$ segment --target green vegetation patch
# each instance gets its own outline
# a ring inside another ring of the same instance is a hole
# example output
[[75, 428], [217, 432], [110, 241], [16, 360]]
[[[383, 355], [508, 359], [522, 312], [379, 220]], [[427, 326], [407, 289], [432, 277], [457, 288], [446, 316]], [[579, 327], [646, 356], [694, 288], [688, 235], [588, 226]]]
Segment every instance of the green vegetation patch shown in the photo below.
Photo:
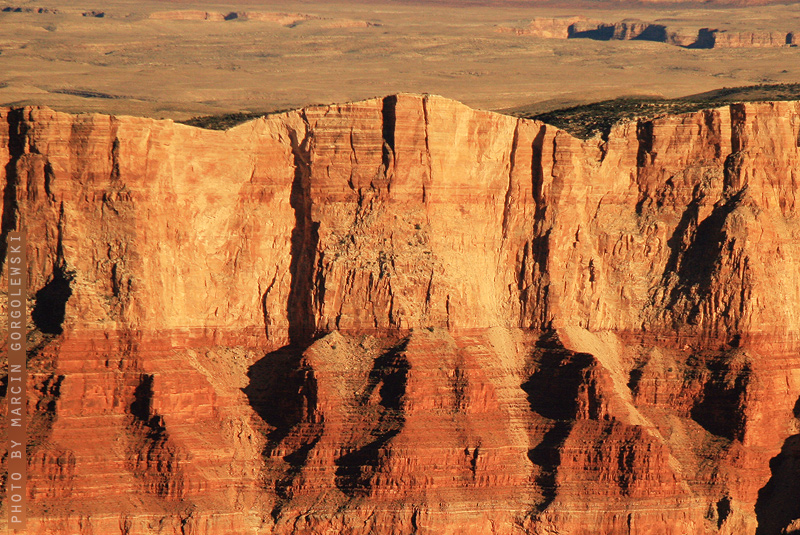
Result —
[[538, 114], [528, 114], [523, 111], [511, 112], [513, 116], [535, 119], [560, 128], [579, 138], [588, 139], [598, 134], [606, 138], [612, 126], [620, 122], [641, 119], [649, 119], [668, 114], [678, 114], [694, 112], [738, 102], [779, 101], [800, 100], [800, 83], [788, 84], [760, 85], [721, 89], [674, 99], [659, 99], [650, 97], [636, 98], [622, 98], [584, 105], [570, 107]]
[[266, 115], [268, 113], [262, 112], [240, 112], [220, 115], [199, 116], [183, 121], [176, 121], [184, 124], [196, 127], [213, 130], [226, 130], [240, 124]]
[[202, 116], [198, 116], [184, 121], [175, 121], [190, 126], [213, 130], [225, 130], [254, 119], [265, 116], [283, 113], [288, 111], [292, 111], [292, 108], [278, 109], [270, 111], [254, 112], [241, 112], [226, 114]]

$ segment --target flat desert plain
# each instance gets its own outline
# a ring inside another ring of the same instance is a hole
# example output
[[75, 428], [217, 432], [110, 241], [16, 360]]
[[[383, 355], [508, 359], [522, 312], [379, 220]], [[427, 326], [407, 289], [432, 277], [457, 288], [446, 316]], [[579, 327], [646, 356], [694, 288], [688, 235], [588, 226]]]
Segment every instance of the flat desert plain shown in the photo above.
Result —
[[623, 96], [681, 96], [723, 87], [800, 81], [800, 47], [690, 49], [657, 42], [540, 38], [501, 30], [525, 27], [535, 18], [579, 16], [610, 22], [633, 18], [693, 31], [703, 27], [736, 31], [800, 31], [800, 11], [796, 6], [782, 5], [744, 8], [673, 6], [607, 7], [535, 5], [498, 6], [394, 3], [262, 2], [224, 3], [106, 1], [93, 3], [43, 0], [0, 5], [0, 105], [47, 105], [63, 111], [127, 114], [182, 120], [193, 116], [239, 112], [266, 112], [318, 103], [350, 101], [399, 92], [433, 93], [456, 99], [476, 108], [498, 110], [525, 106], [537, 111]]

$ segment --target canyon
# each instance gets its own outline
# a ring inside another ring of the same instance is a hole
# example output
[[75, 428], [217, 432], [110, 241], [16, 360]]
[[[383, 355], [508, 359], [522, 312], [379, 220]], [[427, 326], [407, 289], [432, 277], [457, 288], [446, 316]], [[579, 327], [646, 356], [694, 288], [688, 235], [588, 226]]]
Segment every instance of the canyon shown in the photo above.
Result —
[[[144, 117], [62, 113], [45, 107], [0, 108], [0, 173], [3, 195], [0, 289], [7, 288], [6, 233], [24, 229], [28, 238], [28, 300], [29, 534], [470, 534], [786, 534], [800, 531], [800, 102], [738, 103], [692, 113], [621, 122], [605, 134], [582, 140], [546, 123], [476, 110], [444, 97], [404, 93], [347, 104], [315, 106], [263, 117], [220, 132]], [[8, 504], [3, 494], [2, 529]]]

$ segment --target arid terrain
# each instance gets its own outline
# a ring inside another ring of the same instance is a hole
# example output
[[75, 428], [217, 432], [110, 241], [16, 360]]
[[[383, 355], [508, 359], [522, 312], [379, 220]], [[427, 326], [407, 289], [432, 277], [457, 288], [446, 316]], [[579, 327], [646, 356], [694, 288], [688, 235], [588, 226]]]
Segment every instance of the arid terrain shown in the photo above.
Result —
[[[0, 332], [7, 332], [12, 231], [27, 233], [27, 535], [800, 535], [800, 79], [797, 5], [726, 6], [494, 3], [324, 3], [69, 2], [0, 4]], [[0, 417], [11, 413], [15, 372], [5, 359], [0, 362]], [[0, 438], [0, 473], [5, 479], [12, 449], [4, 426]], [[0, 531], [12, 506], [4, 479], [0, 497]], [[12, 335], [0, 339], [4, 356]]]
[[578, 16], [612, 23], [632, 18], [695, 33], [702, 28], [762, 34], [800, 31], [800, 13], [794, 5], [741, 8], [708, 5], [694, 9], [659, 4], [634, 7], [593, 7], [589, 2], [565, 8], [534, 4], [463, 5], [398, 3], [263, 2], [223, 3], [103, 1], [98, 3], [53, 1], [49, 2], [16, 2], [0, 13], [0, 105], [42, 104], [72, 112], [95, 111], [183, 119], [193, 116], [244, 111], [257, 112], [355, 100], [402, 92], [439, 94], [481, 109], [498, 110], [536, 103], [543, 110], [623, 96], [648, 95], [677, 97], [725, 87], [766, 83], [800, 82], [800, 47], [688, 49], [647, 41], [596, 41], [589, 39], [552, 39], [507, 33], [502, 28], [525, 28], [535, 19]]

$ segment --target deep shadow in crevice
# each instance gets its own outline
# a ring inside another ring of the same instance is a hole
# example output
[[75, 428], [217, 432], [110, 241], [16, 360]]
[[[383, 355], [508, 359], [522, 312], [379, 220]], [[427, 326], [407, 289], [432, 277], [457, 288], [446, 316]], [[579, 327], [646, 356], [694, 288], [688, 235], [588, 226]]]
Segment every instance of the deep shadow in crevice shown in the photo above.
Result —
[[154, 390], [154, 376], [150, 374], [142, 374], [134, 391], [134, 398], [128, 410], [133, 418], [127, 451], [127, 465], [132, 474], [142, 482], [146, 492], [154, 494], [162, 498], [179, 500], [185, 496], [186, 489], [181, 466], [178, 460], [179, 454], [174, 445], [170, 443], [170, 439], [163, 416], [157, 413], [153, 406]]
[[295, 345], [302, 344], [313, 336], [315, 332], [314, 297], [314, 272], [317, 246], [319, 241], [319, 222], [312, 221], [311, 212], [312, 203], [310, 189], [312, 133], [307, 133], [303, 140], [297, 139], [296, 132], [290, 132], [295, 171], [290, 196], [290, 204], [294, 211], [295, 225], [291, 235], [290, 259], [290, 270], [291, 280], [287, 308], [290, 343]]
[[535, 480], [542, 492], [542, 501], [536, 505], [537, 512], [542, 512], [555, 500], [557, 493], [557, 481], [558, 468], [561, 463], [561, 448], [571, 432], [573, 426], [573, 422], [557, 422], [545, 435], [540, 443], [528, 452], [528, 457], [531, 462], [539, 467], [540, 471]]
[[36, 293], [34, 306], [31, 315], [33, 322], [42, 333], [49, 334], [61, 334], [63, 330], [62, 326], [65, 319], [66, 309], [66, 304], [72, 293], [71, 283], [74, 277], [62, 267], [56, 266], [49, 282]]
[[728, 496], [723, 496], [716, 504], [716, 508], [717, 528], [720, 529], [725, 521], [728, 517], [732, 511], [731, 504], [731, 498]]
[[561, 449], [573, 428], [578, 409], [578, 392], [585, 379], [585, 370], [593, 363], [593, 357], [585, 353], [576, 353], [565, 349], [555, 332], [549, 332], [537, 342], [539, 356], [538, 361], [538, 368], [521, 387], [526, 393], [531, 410], [548, 419], [553, 421], [552, 426], [537, 445], [528, 452], [528, 459], [539, 468], [535, 481], [542, 491], [543, 499], [536, 506], [536, 512], [541, 513], [555, 500], [557, 493], [557, 481], [558, 469], [561, 463]]
[[395, 149], [396, 108], [398, 99], [396, 95], [384, 97], [382, 104], [382, 135], [383, 139], [382, 158], [382, 162], [384, 169], [387, 174], [389, 169], [393, 164]]
[[247, 374], [250, 382], [243, 390], [251, 406], [258, 415], [272, 430], [268, 435], [267, 449], [271, 449], [285, 438], [293, 427], [309, 418], [309, 413], [313, 411], [316, 405], [316, 389], [312, 370], [302, 365], [303, 353], [311, 343], [303, 344], [290, 344], [267, 354], [250, 367]]
[[166, 429], [163, 423], [162, 417], [154, 412], [152, 407], [154, 376], [149, 374], [145, 374], [141, 376], [140, 381], [134, 392], [134, 400], [130, 406], [130, 413], [134, 418], [134, 422], [142, 426], [146, 433], [146, 438], [151, 441], [157, 442], [166, 439]]
[[[793, 520], [800, 519], [800, 434], [795, 434], [786, 439], [780, 453], [770, 461], [771, 477], [765, 486], [759, 490], [755, 508], [758, 525], [755, 535], [771, 535], [796, 534], [800, 533], [800, 529], [783, 531]], [[795, 405], [794, 412], [796, 418], [800, 419], [800, 397]]]
[[735, 379], [731, 382], [729, 376], [732, 372], [724, 355], [707, 363], [710, 375], [703, 386], [703, 393], [692, 408], [690, 414], [693, 419], [710, 433], [728, 440], [744, 440], [746, 420], [744, 408], [745, 398], [750, 380], [750, 368], [746, 365], [742, 370], [735, 372]]
[[555, 349], [543, 351], [539, 362], [539, 369], [520, 387], [526, 392], [531, 410], [549, 419], [556, 420], [571, 420], [575, 418], [577, 410], [577, 396], [579, 387], [584, 381], [583, 371], [592, 363], [593, 357], [588, 354]]
[[634, 398], [638, 395], [639, 391], [639, 385], [644, 374], [644, 368], [647, 362], [637, 364], [629, 373], [629, 379], [627, 385], [628, 388], [634, 397]]
[[657, 24], [648, 24], [646, 28], [639, 34], [630, 40], [660, 42], [664, 43], [668, 41], [668, 35], [666, 26]]
[[709, 216], [699, 222], [700, 206], [704, 194], [697, 188], [692, 199], [672, 235], [667, 241], [670, 254], [662, 275], [662, 287], [671, 287], [664, 309], [671, 310], [684, 299], [692, 305], [679, 320], [693, 322], [700, 312], [701, 300], [696, 296], [706, 296], [710, 294], [712, 283], [712, 276], [717, 268], [724, 251], [727, 235], [724, 229], [728, 217], [741, 203], [745, 191], [735, 194], [724, 202], [716, 205]]
[[701, 28], [698, 32], [697, 40], [686, 48], [695, 49], [713, 49], [716, 43], [716, 37], [717, 29]]
[[262, 457], [268, 459], [275, 457], [277, 451], [289, 451], [280, 457], [287, 464], [283, 472], [269, 481], [278, 498], [272, 513], [273, 518], [277, 519], [284, 504], [292, 498], [292, 489], [296, 478], [300, 475], [310, 453], [316, 445], [322, 435], [322, 422], [318, 420], [316, 413], [317, 401], [317, 386], [313, 370], [303, 363], [303, 354], [312, 341], [308, 340], [305, 344], [290, 344], [269, 353], [250, 367], [247, 374], [250, 382], [243, 390], [252, 408], [268, 427]]
[[24, 109], [15, 109], [9, 111], [7, 115], [8, 131], [8, 146], [9, 160], [5, 167], [5, 184], [3, 192], [3, 206], [2, 217], [0, 221], [0, 231], [2, 235], [0, 239], [0, 272], [4, 268], [8, 249], [8, 234], [16, 229], [18, 208], [17, 195], [17, 188], [19, 181], [17, 166], [20, 159], [26, 152], [26, 140], [27, 126], [24, 120]]
[[367, 405], [377, 387], [379, 395], [380, 415], [370, 433], [370, 439], [366, 444], [336, 459], [336, 485], [346, 496], [367, 495], [373, 477], [383, 464], [387, 444], [400, 433], [405, 423], [404, 406], [408, 375], [410, 367], [404, 353], [408, 343], [407, 338], [375, 360], [369, 374], [367, 386], [359, 404]]

